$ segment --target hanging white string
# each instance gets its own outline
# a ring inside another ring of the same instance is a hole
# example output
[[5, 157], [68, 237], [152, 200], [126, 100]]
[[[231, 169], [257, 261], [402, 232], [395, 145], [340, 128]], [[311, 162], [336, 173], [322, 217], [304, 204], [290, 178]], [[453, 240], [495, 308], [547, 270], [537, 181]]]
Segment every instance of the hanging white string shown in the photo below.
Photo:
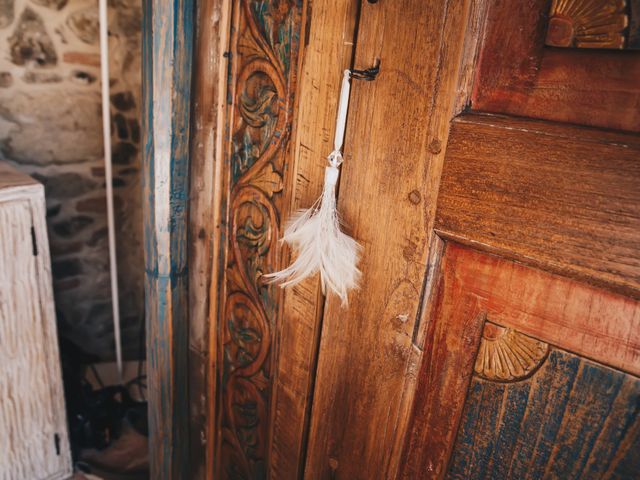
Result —
[[105, 164], [106, 199], [107, 207], [108, 241], [110, 273], [113, 320], [116, 361], [119, 383], [122, 384], [123, 363], [122, 358], [118, 286], [117, 263], [112, 179], [111, 130], [109, 87], [108, 23], [107, 0], [99, 0], [99, 34], [100, 42], [102, 105], [103, 133]]
[[323, 292], [332, 291], [341, 298], [343, 305], [347, 305], [347, 295], [349, 290], [357, 287], [361, 274], [357, 267], [361, 248], [355, 240], [341, 231], [339, 218], [336, 208], [336, 187], [339, 176], [339, 167], [343, 161], [341, 150], [344, 138], [349, 99], [351, 71], [345, 70], [343, 77], [338, 108], [334, 141], [334, 149], [328, 157], [329, 166], [325, 167], [325, 178], [322, 196], [308, 209], [299, 211], [287, 222], [282, 240], [290, 245], [297, 259], [289, 266], [278, 272], [264, 275], [269, 281], [278, 283], [283, 287], [296, 284], [319, 271]]

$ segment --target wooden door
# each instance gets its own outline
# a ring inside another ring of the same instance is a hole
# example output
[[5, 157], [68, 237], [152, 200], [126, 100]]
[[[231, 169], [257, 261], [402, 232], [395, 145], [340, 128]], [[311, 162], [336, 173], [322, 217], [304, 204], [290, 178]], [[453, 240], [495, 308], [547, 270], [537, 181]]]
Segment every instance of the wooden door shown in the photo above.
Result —
[[400, 463], [401, 478], [503, 479], [556, 478], [561, 479], [640, 478], [640, 166], [639, 53], [632, 51], [638, 3], [577, 1], [489, 2], [467, 111], [453, 120], [441, 179], [432, 250], [436, 265], [425, 327], [417, 336], [417, 344], [424, 349], [417, 375], [412, 411]]
[[[208, 455], [209, 478], [391, 479], [398, 478], [634, 478], [638, 473], [640, 370], [640, 138], [640, 94], [636, 2], [613, 1], [486, 0], [270, 1], [223, 2], [231, 36], [219, 45], [225, 88], [218, 96], [215, 184], [217, 227], [211, 294]], [[338, 204], [349, 231], [364, 247], [362, 288], [350, 296], [349, 309], [322, 295], [316, 278], [284, 292], [260, 281], [262, 273], [283, 267], [289, 254], [277, 245], [283, 219], [292, 210], [310, 205], [320, 192], [325, 154], [330, 151], [339, 80], [344, 67], [366, 68], [379, 59], [381, 69], [374, 82], [353, 83]]]

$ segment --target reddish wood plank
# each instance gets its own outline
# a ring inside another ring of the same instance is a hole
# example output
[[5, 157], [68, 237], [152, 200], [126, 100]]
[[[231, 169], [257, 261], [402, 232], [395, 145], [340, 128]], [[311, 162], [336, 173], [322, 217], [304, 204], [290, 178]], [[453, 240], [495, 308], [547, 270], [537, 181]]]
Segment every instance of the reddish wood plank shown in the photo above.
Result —
[[514, 2], [491, 2], [486, 24], [485, 37], [481, 50], [472, 98], [472, 110], [501, 113], [640, 132], [640, 63], [640, 52], [628, 51], [620, 52], [549, 48], [544, 46], [547, 27], [549, 2], [545, 0], [525, 0]]
[[426, 337], [425, 351], [419, 371], [409, 429], [401, 462], [401, 478], [411, 479], [420, 478], [443, 478], [458, 428], [472, 374], [485, 316], [476, 296], [467, 290], [465, 284], [456, 274], [459, 264], [455, 249], [447, 245], [437, 278], [436, 294], [432, 306]]
[[521, 332], [580, 355], [628, 372], [640, 377], [640, 302], [567, 278], [459, 246], [451, 244], [446, 247], [446, 257], [450, 259], [446, 266], [455, 270], [455, 276], [469, 294], [475, 296], [490, 321], [513, 328]]

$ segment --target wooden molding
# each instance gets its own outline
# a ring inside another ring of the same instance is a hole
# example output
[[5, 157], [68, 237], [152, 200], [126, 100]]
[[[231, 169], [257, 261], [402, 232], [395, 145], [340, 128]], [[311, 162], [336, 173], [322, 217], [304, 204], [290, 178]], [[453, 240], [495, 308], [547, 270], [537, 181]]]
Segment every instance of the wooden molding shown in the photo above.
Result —
[[640, 302], [636, 300], [558, 275], [522, 265], [508, 260], [454, 244], [448, 243], [445, 254], [456, 261], [448, 264], [449, 268], [455, 268], [456, 279], [468, 294], [476, 296], [481, 307], [491, 321], [501, 326], [563, 349], [640, 377]]
[[418, 378], [400, 468], [399, 479], [437, 479], [444, 478], [462, 413], [470, 380], [472, 376], [486, 317], [486, 312], [476, 296], [470, 293], [455, 274], [456, 258], [451, 252], [452, 247], [447, 245], [438, 271], [434, 272], [436, 295], [429, 312], [424, 352], [417, 373]]
[[638, 297], [640, 292], [640, 165], [637, 160], [640, 153], [640, 141], [637, 136], [539, 121], [498, 116], [469, 114], [459, 117], [453, 122], [442, 179], [435, 228], [442, 236], [483, 249]]

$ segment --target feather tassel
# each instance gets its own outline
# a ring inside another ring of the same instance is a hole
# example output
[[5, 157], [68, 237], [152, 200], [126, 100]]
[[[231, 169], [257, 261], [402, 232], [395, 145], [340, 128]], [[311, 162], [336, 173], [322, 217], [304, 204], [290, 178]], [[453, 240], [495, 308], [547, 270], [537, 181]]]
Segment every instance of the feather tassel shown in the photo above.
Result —
[[283, 270], [265, 275], [268, 281], [277, 283], [284, 287], [296, 284], [319, 271], [323, 292], [332, 291], [341, 298], [343, 306], [347, 305], [348, 291], [358, 286], [361, 274], [357, 267], [361, 248], [356, 241], [341, 230], [339, 217], [336, 207], [336, 187], [339, 176], [339, 168], [343, 160], [340, 150], [343, 142], [350, 87], [350, 73], [347, 69], [344, 74], [341, 91], [333, 152], [328, 157], [329, 165], [325, 169], [324, 189], [322, 195], [311, 208], [299, 211], [287, 222], [282, 240], [290, 246], [296, 256], [295, 262]]

